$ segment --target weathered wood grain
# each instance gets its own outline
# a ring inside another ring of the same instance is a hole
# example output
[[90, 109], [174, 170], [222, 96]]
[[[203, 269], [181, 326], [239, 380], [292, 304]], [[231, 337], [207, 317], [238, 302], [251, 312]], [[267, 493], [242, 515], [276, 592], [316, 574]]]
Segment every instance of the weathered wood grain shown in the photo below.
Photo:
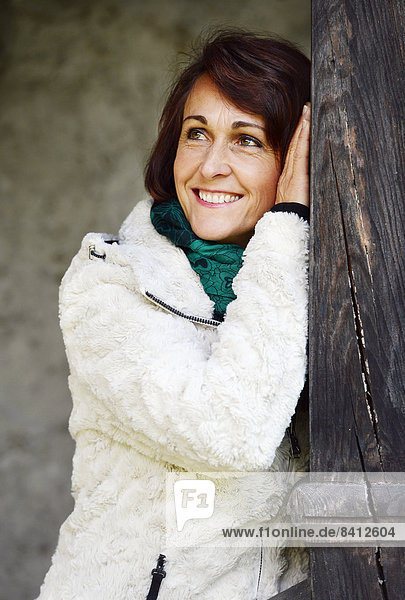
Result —
[[[311, 286], [309, 347], [310, 371], [311, 469], [321, 471], [345, 470], [384, 471], [405, 471], [405, 268], [404, 241], [405, 208], [401, 154], [404, 144], [403, 40], [405, 4], [400, 0], [313, 0], [313, 97], [311, 254], [310, 275]], [[314, 549], [311, 554], [313, 600], [394, 599], [405, 598], [404, 549], [329, 549]]]

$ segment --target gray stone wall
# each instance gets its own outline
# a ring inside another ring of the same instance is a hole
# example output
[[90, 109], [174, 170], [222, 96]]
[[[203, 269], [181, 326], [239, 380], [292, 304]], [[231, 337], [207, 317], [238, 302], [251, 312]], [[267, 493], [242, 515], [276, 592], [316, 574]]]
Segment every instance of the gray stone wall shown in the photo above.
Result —
[[2, 0], [0, 7], [1, 36], [0, 61], [0, 170], [1, 234], [0, 271], [1, 316], [0, 431], [0, 600], [28, 600], [37, 596], [57, 541], [59, 526], [72, 508], [70, 489], [71, 462], [74, 446], [66, 430], [71, 404], [67, 383], [67, 366], [58, 321], [57, 307], [58, 285], [84, 234], [89, 231], [115, 232], [136, 201], [145, 195], [142, 178], [144, 163], [154, 139], [164, 95], [176, 65], [176, 55], [204, 30], [220, 25], [236, 25], [279, 34], [299, 44], [304, 51], [309, 52], [310, 20], [310, 0], [148, 0]]

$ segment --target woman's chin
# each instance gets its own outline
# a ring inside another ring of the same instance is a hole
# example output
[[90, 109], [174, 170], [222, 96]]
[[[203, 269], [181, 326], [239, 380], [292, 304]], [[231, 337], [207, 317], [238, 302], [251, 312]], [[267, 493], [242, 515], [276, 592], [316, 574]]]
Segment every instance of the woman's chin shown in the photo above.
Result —
[[208, 227], [206, 223], [195, 225], [191, 224], [193, 231], [198, 237], [204, 240], [220, 243], [236, 244], [245, 247], [253, 232], [238, 232], [229, 228]]
[[191, 223], [191, 226], [195, 234], [200, 238], [204, 240], [216, 242], [220, 243], [227, 239], [231, 236], [233, 232], [228, 228], [212, 227], [208, 225], [208, 223], [195, 224]]

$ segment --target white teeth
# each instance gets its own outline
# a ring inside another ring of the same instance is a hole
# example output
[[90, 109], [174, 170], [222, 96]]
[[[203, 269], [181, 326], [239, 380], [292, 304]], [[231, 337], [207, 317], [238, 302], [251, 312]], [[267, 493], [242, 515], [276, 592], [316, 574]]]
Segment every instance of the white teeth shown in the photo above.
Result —
[[209, 203], [213, 203], [218, 204], [233, 202], [239, 199], [241, 196], [237, 195], [223, 194], [217, 195], [219, 194], [213, 194], [203, 191], [199, 190], [198, 194], [200, 198]]

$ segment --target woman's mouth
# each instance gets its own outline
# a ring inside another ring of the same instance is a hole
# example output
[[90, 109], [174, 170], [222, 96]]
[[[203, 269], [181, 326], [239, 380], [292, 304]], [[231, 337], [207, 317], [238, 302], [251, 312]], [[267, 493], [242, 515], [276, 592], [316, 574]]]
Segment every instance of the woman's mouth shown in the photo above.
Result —
[[217, 205], [233, 203], [242, 198], [242, 195], [236, 194], [232, 194], [224, 192], [216, 191], [218, 192], [209, 192], [204, 190], [196, 189], [192, 189], [197, 198], [200, 203], [204, 205]]

